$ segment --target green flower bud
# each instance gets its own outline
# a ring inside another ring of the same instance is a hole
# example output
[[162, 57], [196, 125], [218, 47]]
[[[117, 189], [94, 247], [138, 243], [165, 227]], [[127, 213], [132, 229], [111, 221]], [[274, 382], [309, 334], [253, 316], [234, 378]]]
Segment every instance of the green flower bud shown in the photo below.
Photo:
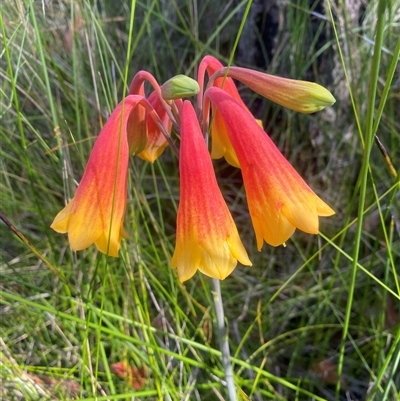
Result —
[[196, 95], [200, 90], [198, 82], [191, 78], [184, 75], [178, 75], [173, 77], [167, 81], [161, 86], [161, 90], [162, 96], [164, 100], [170, 100], [179, 99], [184, 97], [188, 97]]

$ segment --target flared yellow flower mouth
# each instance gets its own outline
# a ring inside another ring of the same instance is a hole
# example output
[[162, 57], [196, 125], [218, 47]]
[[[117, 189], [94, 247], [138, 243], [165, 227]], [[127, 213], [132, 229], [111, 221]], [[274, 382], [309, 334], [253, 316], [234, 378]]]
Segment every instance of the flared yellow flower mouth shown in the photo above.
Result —
[[226, 127], [226, 131], [238, 159], [242, 172], [250, 214], [257, 239], [257, 248], [261, 250], [264, 239], [269, 245], [277, 246], [286, 242], [294, 232], [296, 228], [308, 233], [317, 234], [319, 229], [318, 216], [328, 216], [334, 214], [333, 210], [318, 197], [304, 181], [280, 152], [268, 136], [251, 116], [234, 99], [218, 88], [209, 88], [206, 94], [217, 108]]
[[[211, 159], [224, 157], [228, 163], [241, 169], [250, 216], [255, 232], [258, 250], [266, 242], [274, 247], [285, 243], [297, 228], [307, 233], [319, 234], [319, 216], [330, 216], [335, 212], [316, 195], [289, 163], [263, 130], [261, 122], [254, 117], [241, 98], [233, 79], [237, 79], [261, 95], [283, 106], [305, 113], [312, 113], [333, 104], [335, 100], [328, 90], [315, 83], [286, 79], [238, 67], [225, 67], [212, 56], [206, 56], [199, 64], [197, 81], [183, 75], [176, 75], [160, 86], [151, 74], [142, 70], [137, 73], [131, 83], [128, 96], [113, 111], [95, 143], [83, 176], [73, 199], [57, 214], [51, 226], [56, 232], [67, 233], [72, 250], [82, 250], [93, 244], [103, 253], [113, 256], [118, 256], [122, 238], [126, 237], [123, 227], [127, 200], [128, 160], [132, 155], [153, 163], [168, 145], [179, 159], [180, 195], [177, 219], [176, 244], [170, 265], [177, 270], [180, 282], [188, 280], [198, 271], [212, 278], [223, 280], [232, 273], [238, 262], [251, 267], [251, 262], [241, 240], [235, 223], [218, 186]], [[192, 104], [181, 98], [197, 95], [197, 115]], [[153, 87], [152, 91], [146, 96], [145, 81]], [[207, 134], [211, 134], [211, 156], [208, 150]]]
[[224, 280], [233, 270], [236, 266], [238, 261], [245, 265], [252, 265], [241, 241], [235, 224], [219, 189], [213, 169], [211, 159], [204, 140], [202, 136], [195, 112], [190, 102], [186, 101], [183, 106], [181, 118], [180, 180], [181, 184], [181, 193], [177, 219], [177, 235], [175, 251], [171, 261], [171, 267], [177, 268], [179, 278], [182, 282], [192, 277], [197, 270], [210, 277]]
[[124, 235], [123, 225], [127, 199], [127, 182], [129, 149], [126, 126], [131, 112], [144, 97], [138, 96], [128, 96], [113, 112], [97, 138], [86, 167], [84, 174], [74, 197], [63, 210], [59, 212], [50, 227], [59, 233], [68, 233], [68, 237], [71, 248], [76, 251], [85, 249], [93, 244], [103, 253], [116, 257], [119, 251], [121, 239]]
[[175, 251], [171, 261], [171, 268], [178, 268], [178, 275], [181, 283], [191, 278], [198, 270], [202, 273], [212, 278], [223, 280], [230, 275], [235, 268], [238, 261], [244, 265], [251, 266], [251, 262], [239, 238], [238, 234], [224, 239], [219, 237], [212, 232], [208, 238], [206, 243], [202, 245], [200, 239], [195, 237], [189, 238], [186, 237], [184, 241], [177, 242]]

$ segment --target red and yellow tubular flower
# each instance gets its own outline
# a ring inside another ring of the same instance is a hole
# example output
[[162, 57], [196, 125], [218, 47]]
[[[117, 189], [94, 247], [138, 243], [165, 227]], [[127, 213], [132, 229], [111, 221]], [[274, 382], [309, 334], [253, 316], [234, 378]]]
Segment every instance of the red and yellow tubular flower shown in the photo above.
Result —
[[[144, 84], [147, 80], [151, 84], [154, 90], [146, 99], [151, 107], [138, 107], [134, 109], [129, 118], [128, 125], [128, 141], [131, 155], [136, 155], [145, 160], [153, 163], [163, 152], [168, 144], [168, 142], [165, 136], [157, 125], [153, 118], [154, 117], [165, 127], [165, 133], [170, 133], [172, 124], [165, 107], [170, 108], [166, 102], [162, 98], [162, 91], [156, 79], [149, 72], [141, 70], [136, 74], [131, 83], [129, 90], [129, 95], [136, 95], [145, 96], [144, 88]], [[151, 109], [152, 116], [149, 115], [149, 109]]]
[[[230, 143], [224, 122], [218, 111], [214, 107], [211, 127], [212, 145], [211, 155], [213, 159], [218, 159], [224, 157], [228, 163], [235, 167], [239, 167], [239, 163], [236, 155]], [[223, 89], [227, 93], [233, 98], [250, 114], [251, 114], [241, 97], [233, 80], [228, 77], [222, 77], [217, 79], [213, 82], [213, 86]], [[202, 63], [205, 67], [209, 77], [222, 68], [223, 66], [217, 59], [211, 56], [205, 56], [202, 61]], [[260, 123], [261, 125], [261, 121], [257, 120]]]
[[311, 234], [317, 234], [319, 230], [318, 216], [330, 216], [335, 212], [315, 194], [285, 158], [269, 137], [261, 128], [248, 112], [230, 96], [218, 88], [209, 88], [204, 97], [208, 97], [221, 114], [227, 129], [228, 135], [240, 163], [250, 213], [257, 240], [257, 246], [260, 251], [264, 240], [273, 247], [284, 243], [294, 232], [296, 228]]
[[210, 277], [224, 280], [233, 270], [236, 266], [238, 261], [245, 265], [252, 265], [241, 241], [235, 224], [218, 186], [210, 157], [193, 106], [189, 101], [185, 101], [181, 111], [181, 138], [179, 168], [180, 172], [180, 199], [177, 220], [177, 231], [176, 246], [171, 262], [171, 268], [177, 268], [180, 281], [185, 281], [191, 278], [197, 270]]
[[121, 240], [124, 235], [123, 224], [127, 200], [127, 181], [129, 150], [127, 135], [127, 123], [131, 112], [143, 98], [137, 95], [130, 95], [116, 107], [101, 131], [95, 143], [82, 178], [75, 195], [63, 210], [59, 212], [52, 223], [51, 228], [60, 233], [67, 233], [71, 248], [76, 251], [85, 249], [94, 243], [101, 252], [117, 258]]
[[[146, 143], [142, 151], [137, 154], [142, 159], [153, 163], [164, 151], [168, 144], [167, 140], [154, 120], [147, 112], [145, 119], [146, 129]], [[152, 106], [154, 110], [158, 115], [167, 132], [170, 133], [172, 124], [162, 103], [157, 93], [152, 91], [147, 100]], [[137, 109], [142, 109], [142, 107], [138, 107]]]

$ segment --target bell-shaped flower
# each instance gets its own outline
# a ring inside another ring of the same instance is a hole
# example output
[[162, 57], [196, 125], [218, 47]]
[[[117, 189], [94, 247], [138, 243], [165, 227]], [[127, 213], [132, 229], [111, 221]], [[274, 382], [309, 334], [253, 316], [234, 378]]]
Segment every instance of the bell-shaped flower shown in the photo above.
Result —
[[[136, 155], [145, 160], [153, 163], [164, 151], [168, 144], [166, 137], [161, 131], [157, 124], [147, 110], [143, 107], [136, 107], [130, 114], [127, 125], [127, 132], [130, 155]], [[148, 96], [147, 100], [159, 118], [164, 127], [166, 132], [170, 133], [172, 124], [158, 94], [154, 91]], [[141, 82], [135, 90], [138, 95], [144, 96], [144, 82]]]
[[[145, 117], [146, 133], [146, 142], [144, 147], [137, 155], [141, 158], [152, 163], [163, 153], [168, 144], [167, 139], [151, 116], [147, 112]], [[156, 92], [152, 92], [147, 99], [160, 119], [164, 127], [166, 132], [170, 133], [172, 124], [164, 107], [157, 93]]]
[[335, 214], [333, 210], [315, 194], [285, 158], [269, 137], [248, 113], [230, 96], [218, 88], [209, 88], [204, 96], [208, 97], [221, 114], [227, 129], [230, 141], [237, 155], [241, 168], [249, 210], [256, 236], [258, 250], [262, 248], [264, 239], [270, 245], [277, 246], [284, 243], [294, 232], [296, 228], [311, 234], [317, 234], [319, 230], [319, 221], [318, 216], [328, 216]]
[[[218, 159], [224, 157], [228, 163], [236, 167], [240, 167], [235, 153], [230, 143], [224, 122], [220, 114], [216, 108], [213, 108], [211, 127], [212, 144], [211, 149], [211, 155], [213, 159]], [[227, 93], [233, 98], [250, 114], [252, 114], [243, 101], [232, 78], [228, 77], [219, 77], [213, 82], [213, 86], [223, 89]], [[202, 61], [200, 68], [205, 68], [209, 77], [210, 77], [219, 70], [223, 68], [223, 65], [215, 58], [211, 56], [205, 56]], [[256, 120], [260, 125], [262, 124], [260, 120]]]
[[[166, 137], [170, 132], [172, 124], [169, 119], [167, 109], [169, 106], [162, 97], [161, 88], [153, 75], [146, 71], [142, 70], [135, 74], [129, 89], [129, 95], [136, 95], [145, 96], [144, 86], [145, 82], [149, 82], [154, 90], [146, 99], [151, 106], [151, 112], [148, 107], [144, 108], [140, 107], [134, 109], [129, 118], [127, 127], [128, 131], [128, 142], [131, 155], [137, 155], [141, 158], [148, 161], [153, 162], [161, 155], [168, 144]], [[164, 134], [157, 124], [163, 125]], [[154, 120], [154, 116], [158, 120], [158, 124]]]
[[181, 136], [179, 165], [180, 175], [180, 197], [177, 220], [176, 246], [171, 262], [171, 268], [177, 268], [180, 281], [182, 282], [191, 278], [197, 270], [208, 276], [219, 279], [225, 279], [237, 265], [237, 261], [245, 265], [252, 265], [241, 241], [235, 224], [227, 206], [219, 189], [208, 150], [200, 129], [196, 114], [190, 101], [185, 101], [181, 110]]
[[124, 235], [123, 224], [127, 200], [127, 181], [129, 150], [127, 135], [127, 123], [131, 113], [144, 97], [136, 95], [129, 95], [113, 111], [100, 133], [95, 143], [82, 178], [74, 196], [64, 209], [59, 212], [52, 223], [51, 228], [60, 233], [68, 233], [69, 244], [74, 251], [82, 250], [93, 244], [102, 252], [111, 256], [117, 257], [120, 246], [121, 239]]

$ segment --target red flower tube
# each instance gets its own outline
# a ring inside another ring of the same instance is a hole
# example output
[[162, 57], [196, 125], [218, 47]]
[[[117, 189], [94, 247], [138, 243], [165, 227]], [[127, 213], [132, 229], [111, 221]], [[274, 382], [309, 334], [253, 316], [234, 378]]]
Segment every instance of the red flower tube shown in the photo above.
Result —
[[206, 91], [205, 98], [208, 97], [221, 114], [227, 129], [230, 141], [237, 155], [241, 169], [250, 213], [257, 240], [257, 248], [261, 250], [264, 240], [271, 245], [276, 246], [282, 244], [292, 235], [296, 228], [308, 233], [317, 234], [319, 229], [318, 216], [330, 216], [335, 212], [315, 194], [285, 158], [267, 135], [248, 112], [230, 96], [220, 89], [211, 87]]
[[192, 105], [189, 101], [185, 101], [181, 111], [181, 141], [179, 166], [180, 172], [180, 199], [177, 220], [176, 246], [171, 262], [171, 268], [177, 268], [180, 281], [182, 282], [191, 278], [197, 270], [208, 276], [219, 279], [225, 279], [237, 265], [237, 261], [245, 265], [252, 265], [241, 241], [235, 224], [218, 186], [209, 153], [200, 129], [196, 115]]
[[[143, 150], [137, 154], [141, 158], [152, 163], [163, 153], [168, 144], [167, 140], [156, 123], [150, 115], [146, 113], [145, 121], [146, 125], [146, 143]], [[152, 92], [147, 99], [154, 109], [160, 118], [162, 124], [164, 125], [166, 132], [170, 133], [171, 129], [172, 123], [157, 93], [156, 92]]]
[[[147, 80], [151, 84], [154, 90], [147, 99], [148, 103], [152, 106], [153, 117], [149, 115], [149, 111], [141, 107], [134, 109], [129, 118], [127, 127], [128, 131], [128, 141], [131, 155], [137, 155], [143, 159], [153, 163], [163, 152], [168, 145], [168, 141], [165, 135], [170, 133], [172, 125], [170, 107], [162, 98], [162, 92], [158, 83], [152, 75], [146, 71], [139, 71], [135, 76], [131, 83], [129, 90], [129, 95], [145, 95], [144, 88], [144, 84]], [[155, 114], [159, 116], [158, 123], [163, 125], [165, 129], [163, 133], [153, 118]]]
[[75, 195], [63, 210], [59, 212], [51, 225], [54, 230], [61, 233], [67, 233], [71, 248], [76, 251], [84, 249], [93, 244], [102, 252], [114, 257], [118, 256], [121, 239], [124, 235], [123, 224], [127, 198], [127, 180], [129, 149], [127, 134], [127, 124], [131, 111], [145, 98], [137, 95], [130, 95], [116, 107], [101, 131], [95, 143], [82, 178]]
[[[239, 163], [236, 155], [229, 140], [225, 124], [219, 112], [213, 107], [213, 114], [211, 126], [212, 146], [211, 155], [213, 159], [218, 159], [224, 157], [228, 163], [235, 167], [239, 167]], [[228, 77], [216, 78], [212, 85], [222, 89], [234, 99], [251, 115], [251, 113], [243, 101], [232, 78]], [[215, 58], [211, 56], [205, 56], [200, 64], [199, 75], [204, 75], [204, 67], [210, 77], [219, 70], [223, 68], [223, 65]], [[260, 125], [262, 124], [260, 120], [256, 120]]]

